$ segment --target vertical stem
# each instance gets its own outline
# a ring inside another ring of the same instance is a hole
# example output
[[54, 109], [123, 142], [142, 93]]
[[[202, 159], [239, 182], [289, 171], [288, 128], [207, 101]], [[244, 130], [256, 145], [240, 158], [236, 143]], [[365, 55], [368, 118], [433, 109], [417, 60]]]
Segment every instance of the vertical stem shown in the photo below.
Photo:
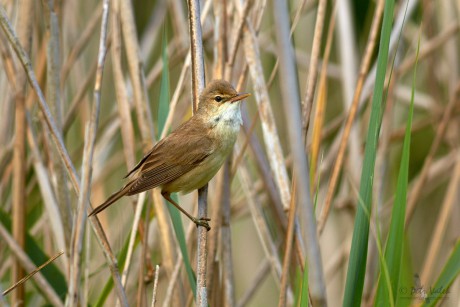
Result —
[[[79, 304], [81, 271], [81, 253], [83, 246], [84, 232], [87, 219], [86, 213], [86, 209], [90, 208], [89, 203], [91, 189], [93, 157], [96, 139], [100, 110], [102, 79], [107, 47], [106, 43], [109, 11], [109, 0], [104, 0], [102, 9], [101, 32], [100, 38], [94, 89], [94, 100], [92, 108], [90, 121], [86, 125], [81, 179], [76, 218], [72, 234], [70, 279], [69, 286], [69, 295], [66, 302], [66, 306], [76, 306]], [[126, 297], [121, 289], [119, 297], [124, 307], [128, 305]]]
[[231, 156], [226, 161], [223, 169], [222, 188], [222, 196], [221, 200], [222, 212], [221, 239], [222, 245], [223, 279], [224, 306], [230, 307], [231, 306], [235, 306], [235, 296], [233, 267], [232, 256], [232, 245], [230, 223], [231, 208], [230, 199], [230, 193], [231, 195], [230, 186], [231, 181], [230, 174], [230, 170], [233, 160]]
[[288, 126], [289, 141], [293, 159], [293, 165], [297, 165], [294, 174], [294, 179], [301, 188], [297, 189], [297, 198], [299, 210], [299, 219], [303, 224], [306, 241], [309, 277], [309, 283], [311, 298], [314, 306], [327, 306], [326, 293], [321, 256], [317, 233], [316, 222], [310, 191], [310, 185], [308, 165], [302, 141], [302, 124], [299, 107], [300, 101], [297, 74], [294, 60], [295, 58], [289, 34], [290, 27], [289, 22], [289, 17], [287, 9], [287, 4], [281, 0], [274, 0], [274, 17], [276, 25], [275, 30], [277, 38], [280, 67], [281, 90], [284, 103], [286, 118]]
[[[57, 127], [62, 135], [62, 121], [63, 115], [60, 87], [60, 53], [59, 30], [58, 18], [55, 9], [55, 1], [51, 0], [47, 0], [43, 5], [45, 12], [46, 33], [48, 41], [47, 46], [47, 62], [46, 67], [47, 71], [46, 84], [46, 93], [51, 112], [55, 119]], [[72, 225], [72, 211], [70, 205], [70, 199], [67, 184], [67, 179], [64, 166], [59, 160], [59, 154], [57, 148], [53, 147], [51, 151], [52, 168], [56, 179], [54, 183], [58, 203], [61, 215], [64, 221], [64, 235], [67, 243], [70, 241]]]
[[[25, 142], [25, 127], [26, 123], [25, 118], [25, 97], [19, 92], [16, 98], [15, 123], [15, 135], [13, 161], [13, 204], [12, 208], [13, 222], [13, 236], [19, 246], [23, 249], [25, 248], [25, 224], [26, 214], [25, 179], [26, 165]], [[20, 284], [13, 293], [12, 305], [17, 306], [24, 305], [24, 285]], [[14, 283], [20, 280], [25, 276], [20, 261], [14, 260], [12, 272]]]
[[287, 296], [287, 290], [289, 274], [289, 266], [291, 262], [292, 249], [293, 243], [295, 221], [296, 217], [296, 207], [297, 203], [295, 195], [296, 193], [296, 182], [295, 178], [292, 182], [292, 189], [291, 189], [293, 196], [291, 199], [291, 202], [288, 215], [288, 224], [285, 243], [285, 253], [283, 261], [283, 266], [281, 279], [280, 286], [280, 291], [278, 307], [286, 306]]
[[194, 112], [197, 110], [199, 101], [199, 96], [201, 92], [205, 86], [204, 63], [203, 57], [202, 36], [201, 26], [200, 19], [200, 9], [199, 0], [188, 0], [189, 16], [189, 27], [191, 43], [192, 74], [192, 94], [193, 108]]
[[[188, 0], [189, 18], [189, 27], [191, 43], [192, 77], [192, 99], [194, 113], [197, 109], [199, 101], [199, 96], [205, 85], [204, 62], [203, 58], [202, 35], [200, 17], [200, 9], [199, 0]], [[200, 226], [198, 229], [197, 256], [197, 287], [196, 292], [197, 306], [207, 306], [206, 270], [207, 254], [207, 228]], [[205, 186], [198, 190], [198, 218], [207, 217], [207, 183]]]
[[[318, 6], [317, 17], [315, 25], [313, 43], [311, 54], [310, 68], [308, 73], [306, 94], [304, 101], [302, 101], [302, 121], [303, 134], [306, 140], [307, 133], [309, 122], [310, 114], [312, 107], [317, 77], [317, 70], [319, 57], [321, 46], [321, 42], [326, 12], [327, 1], [323, 0], [319, 0]], [[280, 60], [280, 69], [282, 68], [282, 64]], [[275, 17], [277, 12], [275, 8]]]
[[[24, 250], [25, 248], [26, 206], [26, 191], [25, 187], [26, 179], [25, 177], [26, 173], [26, 111], [25, 97], [24, 95], [27, 83], [27, 80], [23, 71], [20, 71], [18, 86], [15, 95], [16, 104], [15, 115], [15, 132], [13, 162], [13, 203], [12, 207], [13, 225], [13, 236], [20, 247]], [[31, 40], [31, 30], [34, 1], [21, 1], [21, 10], [19, 14], [18, 27], [19, 38], [26, 50], [30, 50]], [[12, 306], [21, 306], [25, 305], [25, 290], [24, 285], [20, 284], [13, 293], [12, 302]], [[12, 272], [14, 282], [21, 280], [25, 275], [19, 260], [14, 260]]]
[[[208, 306], [207, 299], [206, 275], [207, 257], [207, 228], [200, 226], [198, 228], [197, 257], [197, 289], [196, 287], [197, 306], [204, 307]], [[198, 190], [198, 217], [207, 217], [207, 198], [208, 184]]]

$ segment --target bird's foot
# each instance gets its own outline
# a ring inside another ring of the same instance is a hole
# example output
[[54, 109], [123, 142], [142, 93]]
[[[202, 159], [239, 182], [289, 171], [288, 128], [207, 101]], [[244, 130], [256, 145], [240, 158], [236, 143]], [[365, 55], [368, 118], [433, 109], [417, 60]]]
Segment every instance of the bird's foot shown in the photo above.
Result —
[[196, 225], [197, 227], [200, 226], [205, 227], [208, 232], [211, 228], [208, 223], [211, 219], [207, 217], [204, 217], [200, 218], [194, 218], [193, 221]]

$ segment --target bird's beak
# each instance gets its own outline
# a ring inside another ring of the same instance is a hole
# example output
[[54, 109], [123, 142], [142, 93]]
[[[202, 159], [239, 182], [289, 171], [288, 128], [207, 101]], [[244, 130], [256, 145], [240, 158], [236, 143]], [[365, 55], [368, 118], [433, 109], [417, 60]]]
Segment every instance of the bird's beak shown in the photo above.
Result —
[[242, 100], [252, 95], [249, 93], [240, 93], [230, 99], [229, 100], [230, 103], [234, 103], [234, 102]]

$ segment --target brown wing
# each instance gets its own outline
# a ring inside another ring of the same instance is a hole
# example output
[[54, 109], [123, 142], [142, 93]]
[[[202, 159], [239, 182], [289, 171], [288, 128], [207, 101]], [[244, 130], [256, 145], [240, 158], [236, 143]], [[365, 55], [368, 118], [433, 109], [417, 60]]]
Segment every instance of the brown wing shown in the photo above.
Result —
[[191, 120], [185, 123], [167, 137], [160, 141], [139, 163], [128, 175], [136, 173], [131, 183], [126, 195], [133, 195], [153, 188], [174, 180], [191, 170], [196, 166], [203, 162], [214, 150], [214, 143], [208, 135], [202, 125], [196, 122], [195, 117]]

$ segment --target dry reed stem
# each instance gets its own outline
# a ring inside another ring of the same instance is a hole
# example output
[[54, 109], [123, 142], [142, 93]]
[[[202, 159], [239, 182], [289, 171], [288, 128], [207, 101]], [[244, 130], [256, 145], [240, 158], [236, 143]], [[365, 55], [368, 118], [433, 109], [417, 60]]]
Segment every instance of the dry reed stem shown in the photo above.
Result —
[[61, 88], [64, 88], [67, 78], [76, 61], [88, 45], [89, 40], [91, 39], [95, 32], [99, 23], [102, 13], [102, 7], [98, 7], [94, 9], [93, 15], [89, 19], [87, 25], [77, 40], [73, 45], [73, 47], [66, 58], [61, 70]]
[[[12, 233], [15, 240], [22, 249], [25, 249], [26, 223], [26, 196], [25, 189], [27, 168], [26, 163], [26, 103], [24, 94], [27, 84], [24, 72], [20, 69], [18, 77], [16, 90], [14, 94], [16, 103], [15, 106], [14, 122], [15, 128], [13, 157], [13, 191], [12, 195], [13, 199], [12, 212]], [[34, 12], [33, 10], [34, 2], [30, 0], [25, 2], [19, 9], [18, 32], [19, 37], [27, 51], [31, 46], [31, 30]], [[13, 295], [12, 300], [12, 305], [21, 305], [25, 304], [25, 288], [21, 283], [17, 288]], [[25, 275], [25, 273], [18, 258], [13, 262], [12, 273], [12, 279], [18, 283]]]
[[44, 263], [35, 269], [22, 279], [18, 282], [13, 285], [4, 291], [3, 290], [2, 296], [5, 296], [10, 292], [16, 288], [20, 285], [25, 283], [25, 282], [31, 278], [37, 273], [49, 264], [55, 260], [63, 254], [65, 253], [62, 251], [60, 252], [59, 252], [55, 255], [49, 259]]
[[[66, 241], [64, 235], [64, 225], [54, 191], [50, 180], [50, 176], [43, 161], [38, 145], [37, 135], [29, 115], [27, 117], [28, 131], [27, 129], [28, 143], [32, 153], [35, 172], [38, 178], [38, 182], [46, 210], [51, 227], [53, 229], [52, 234], [54, 237], [55, 243], [58, 248], [63, 251], [67, 249]], [[65, 268], [69, 268], [68, 258], [67, 256], [62, 258]]]
[[261, 62], [259, 49], [256, 40], [256, 35], [251, 25], [247, 23], [244, 32], [244, 49], [248, 64], [251, 78], [262, 125], [263, 136], [267, 152], [271, 153], [268, 157], [271, 170], [273, 173], [277, 187], [280, 193], [284, 211], [288, 210], [291, 197], [289, 193], [289, 180], [286, 169], [278, 132], [276, 127], [267, 87], [263, 77], [264, 76]]
[[450, 222], [454, 222], [454, 215], [452, 215], [454, 207], [454, 203], [458, 205], [458, 188], [460, 180], [460, 151], [457, 147], [456, 161], [452, 176], [447, 189], [440, 211], [431, 240], [431, 241], [427, 250], [428, 251], [421, 273], [420, 278], [422, 285], [432, 284], [431, 276], [437, 261], [439, 261], [438, 255], [440, 250], [441, 245], [444, 241], [445, 233]]
[[[198, 0], [188, 0], [188, 14], [190, 41], [192, 76], [192, 101], [193, 111], [196, 112], [199, 102], [199, 96], [205, 85], [205, 76], [201, 26], [200, 11], [200, 4]], [[207, 229], [203, 226], [198, 226], [197, 255], [197, 263], [196, 302], [197, 306], [204, 307], [208, 305], [208, 298], [206, 281], [207, 275]], [[207, 198], [208, 184], [198, 190], [198, 218], [207, 218]]]
[[91, 68], [90, 68], [86, 77], [78, 89], [69, 106], [63, 121], [63, 128], [62, 126], [63, 135], [67, 135], [66, 134], [70, 128], [70, 127], [77, 118], [75, 115], [80, 104], [84, 101], [86, 92], [89, 90], [95, 76], [97, 67], [97, 60], [95, 60]]
[[[96, 136], [98, 128], [101, 99], [101, 93], [102, 79], [107, 49], [106, 41], [107, 37], [109, 17], [109, 0], [104, 0], [102, 7], [102, 15], [98, 56], [97, 57], [97, 66], [94, 89], [94, 100], [89, 121], [86, 125], [85, 142], [83, 156], [80, 189], [78, 200], [76, 216], [73, 229], [71, 247], [70, 259], [71, 263], [70, 270], [69, 287], [68, 291], [69, 295], [66, 302], [66, 306], [77, 306], [80, 294], [78, 291], [81, 277], [81, 253], [83, 246], [84, 234], [86, 219], [86, 210], [92, 207], [88, 206], [91, 193], [92, 172], [93, 164], [94, 149], [96, 141]], [[128, 305], [127, 299], [122, 287], [118, 292], [119, 298], [122, 302], [124, 307]]]
[[147, 150], [151, 147], [151, 143], [155, 135], [151, 113], [149, 100], [145, 84], [145, 78], [143, 70], [143, 63], [140, 57], [140, 50], [135, 26], [134, 15], [132, 5], [129, 0], [117, 0], [121, 2], [119, 7], [121, 27], [125, 44], [125, 48], [133, 90], [134, 100], [136, 107], [136, 111], [142, 138], [144, 144], [143, 149]]
[[396, 73], [399, 75], [403, 75], [409, 71], [416, 63], [418, 60], [419, 64], [423, 59], [435, 54], [435, 52], [439, 50], [439, 48], [445, 44], [450, 40], [455, 37], [459, 30], [460, 26], [458, 22], [453, 22], [443, 31], [433, 38], [428, 41], [424, 43], [418, 54], [418, 57], [415, 53], [410, 57], [406, 58], [396, 69]]
[[[67, 172], [71, 180], [71, 182], [76, 193], [79, 193], [80, 189], [80, 185], [78, 176], [65, 146], [61, 135], [58, 130], [53, 117], [51, 114], [45, 99], [36, 79], [30, 60], [28, 56], [19, 42], [16, 35], [13, 30], [4, 9], [0, 5], [0, 22], [1, 26], [20, 61], [26, 73], [28, 79], [38, 99], [38, 103], [44, 117], [45, 122], [51, 134], [51, 136], [57, 148], [61, 158], [66, 167]], [[93, 229], [95, 230], [99, 242], [103, 248], [104, 254], [109, 263], [109, 267], [116, 286], [116, 291], [119, 296], [125, 295], [119, 283], [118, 270], [116, 267], [116, 261], [110, 249], [107, 239], [97, 218], [93, 218], [92, 223]]]
[[460, 93], [460, 82], [458, 82], [456, 86], [455, 90], [447, 105], [444, 110], [441, 120], [436, 130], [436, 134], [428, 154], [425, 159], [417, 181], [415, 182], [413, 187], [409, 193], [408, 197], [406, 215], [406, 225], [410, 223], [412, 217], [416, 207], [417, 201], [421, 193], [422, 189], [425, 184], [427, 177], [428, 172], [434, 160], [434, 156], [438, 150], [440, 146], [445, 134], [455, 106], [457, 104]]
[[[276, 213], [275, 215], [277, 222], [283, 230], [287, 228], [287, 218], [285, 213], [283, 207], [280, 194], [275, 181], [272, 175], [269, 164], [268, 159], [265, 154], [263, 150], [262, 146], [254, 134], [251, 134], [251, 127], [247, 128], [245, 124], [243, 127], [248, 138], [250, 147], [254, 156], [256, 165], [264, 184], [265, 189], [267, 193], [271, 200], [270, 205], [273, 206], [272, 210]], [[243, 118], [247, 116], [247, 109], [244, 105], [242, 110]], [[236, 166], [233, 171], [232, 178], [237, 171]], [[237, 164], [240, 165], [242, 160]], [[254, 121], [254, 125], [257, 123]]]
[[[361, 56], [355, 33], [359, 33], [359, 28], [355, 29], [354, 24], [352, 19], [353, 15], [353, 5], [348, 1], [337, 1], [337, 26], [336, 37], [338, 45], [337, 49], [340, 55], [340, 79], [343, 97], [343, 109], [348, 110], [352, 104], [356, 83], [358, 76], [358, 56]], [[348, 145], [347, 166], [347, 172], [356, 185], [360, 179], [360, 171], [362, 168], [363, 155], [362, 157], [361, 145], [363, 140], [363, 135], [360, 133], [359, 126], [356, 122], [351, 128]]]
[[281, 280], [280, 285], [280, 292], [278, 304], [278, 307], [282, 307], [286, 306], [288, 281], [289, 275], [289, 268], [291, 260], [294, 234], [294, 230], [296, 215], [297, 205], [296, 196], [296, 181], [295, 177], [293, 178], [291, 191], [293, 196], [291, 199], [291, 202], [288, 217], [288, 224], [286, 236], [285, 241], [284, 256], [283, 260]]
[[[269, 261], [274, 279], [278, 286], [279, 286], [282, 269], [281, 263], [277, 252], [277, 248], [270, 235], [269, 229], [264, 217], [262, 210], [259, 203], [256, 200], [255, 194], [252, 181], [248, 172], [247, 167], [240, 167], [238, 171], [239, 178], [241, 182], [243, 192], [247, 200], [248, 205], [261, 245], [262, 245], [265, 256]], [[292, 302], [292, 294], [289, 290], [287, 302]]]
[[[212, 218], [214, 227], [209, 239], [207, 271], [207, 284], [209, 295], [208, 304], [211, 303], [211, 305], [220, 304], [224, 306], [234, 306], [235, 302], [233, 267], [232, 257], [231, 253], [232, 249], [230, 226], [231, 203], [230, 199], [231, 195], [231, 187], [230, 170], [233, 153], [229, 155], [224, 163], [219, 174], [219, 179], [215, 196], [215, 205], [212, 214]], [[228, 57], [228, 42], [229, 35], [228, 30], [229, 26], [227, 16], [227, 9], [226, 2], [214, 2], [213, 6], [215, 19], [214, 36], [214, 58], [212, 78], [231, 81], [231, 76], [233, 71], [233, 67], [227, 67]], [[219, 242], [221, 247], [220, 264], [216, 259], [216, 255], [218, 247]], [[216, 269], [222, 273], [220, 274], [213, 273]], [[217, 266], [221, 267], [220, 271]]]
[[[162, 133], [160, 139], [164, 138], [167, 134], [172, 124], [173, 119], [179, 99], [180, 93], [184, 87], [184, 82], [188, 72], [188, 70], [191, 64], [190, 48], [184, 49], [186, 53], [185, 58], [178, 81], [176, 86], [176, 90], [175, 90], [170, 103], [168, 115], [164, 125]], [[203, 11], [201, 15], [201, 24], [203, 24], [212, 4], [212, 1], [206, 1]], [[149, 74], [148, 82], [151, 79]], [[154, 78], [153, 77], [151, 81], [152, 83]]]
[[[62, 103], [62, 96], [60, 88], [60, 51], [59, 28], [58, 19], [55, 10], [53, 0], [47, 0], [43, 5], [45, 13], [46, 35], [48, 39], [46, 53], [46, 89], [47, 101], [50, 107], [52, 114], [56, 120], [56, 124], [62, 133], [63, 108]], [[59, 155], [55, 147], [51, 147], [50, 154], [52, 175], [57, 179], [53, 181], [54, 188], [56, 192], [56, 196], [63, 220], [68, 221], [72, 221], [72, 216], [69, 193], [66, 180], [65, 168], [59, 161]], [[72, 222], [69, 222], [64, 229], [64, 233], [67, 243], [71, 238], [71, 228]]]
[[[290, 31], [290, 37], [292, 38], [293, 33], [297, 26], [303, 13], [305, 13], [304, 10], [307, 12], [314, 8], [317, 4], [316, 1], [312, 1], [308, 2], [308, 5], [306, 0], [302, 0], [297, 9], [295, 15], [293, 19], [292, 24]], [[279, 67], [279, 58], [277, 57], [275, 64], [270, 74], [270, 77], [268, 78], [267, 87], [271, 87]], [[299, 52], [296, 49], [295, 52]]]
[[222, 209], [221, 222], [222, 222], [221, 229], [221, 237], [222, 273], [223, 300], [224, 306], [234, 306], [236, 297], [235, 290], [234, 268], [232, 258], [232, 249], [233, 251], [230, 225], [231, 213], [231, 193], [230, 189], [231, 185], [230, 170], [232, 162], [231, 156], [229, 157], [224, 165], [222, 183], [222, 197], [220, 203]]
[[118, 110], [120, 121], [121, 134], [123, 143], [123, 150], [125, 157], [127, 169], [132, 169], [136, 163], [135, 154], [134, 134], [133, 123], [131, 117], [127, 91], [125, 87], [124, 79], [121, 62], [121, 51], [122, 47], [119, 16], [119, 1], [114, 1], [114, 2], [111, 8], [112, 12], [111, 19], [111, 36], [113, 43], [111, 50], [112, 69], [114, 78], [116, 95]]
[[156, 264], [155, 269], [154, 282], [153, 286], [152, 297], [151, 307], [155, 307], [155, 306], [157, 299], [158, 286], [159, 274], [160, 266]]
[[[298, 185], [303, 188], [297, 190], [297, 194], [290, 197], [297, 197], [299, 210], [298, 215], [295, 219], [296, 228], [301, 228], [296, 233], [302, 233], [306, 243], [306, 257], [308, 261], [309, 281], [309, 288], [310, 296], [315, 306], [326, 306], [327, 302], [320, 248], [319, 246], [314, 209], [310, 192], [310, 185], [309, 168], [304, 149], [307, 145], [300, 141], [303, 135], [306, 140], [306, 133], [309, 125], [302, 125], [300, 105], [300, 94], [292, 44], [289, 37], [290, 23], [286, 4], [281, 1], [275, 1], [274, 12], [276, 27], [276, 32], [280, 66], [280, 83], [282, 96], [288, 130], [289, 141], [295, 170], [293, 174]], [[323, 10], [321, 2], [318, 10], [317, 25], [314, 35], [316, 39], [321, 39], [321, 30], [318, 29], [318, 21]], [[309, 76], [310, 80], [314, 85], [316, 78], [310, 70]], [[311, 61], [315, 64], [315, 53], [313, 52]], [[298, 235], [299, 247], [303, 241]], [[311, 104], [309, 99], [307, 94], [307, 106]]]
[[347, 117], [335, 162], [332, 174], [329, 183], [323, 207], [320, 216], [318, 224], [318, 230], [321, 235], [327, 219], [334, 194], [336, 189], [337, 183], [345, 155], [345, 151], [354, 120], [357, 113], [361, 94], [366, 76], [368, 72], [373, 52], [377, 41], [377, 37], [379, 30], [380, 21], [383, 14], [384, 2], [383, 0], [379, 0], [376, 7], [372, 24], [365, 50], [355, 91], [352, 104]]
[[313, 43], [311, 52], [311, 56], [309, 66], [305, 97], [302, 101], [302, 116], [303, 134], [306, 142], [311, 110], [312, 108], [316, 84], [317, 74], [318, 61], [319, 57], [322, 38], [322, 34], [324, 25], [324, 21], [326, 13], [327, 0], [319, 0], [314, 31]]
[[[399, 7], [399, 11], [396, 13], [395, 11], [395, 16], [390, 38], [389, 49], [390, 54], [394, 49], [398, 41], [400, 33], [403, 28], [405, 22], [407, 23], [415, 9], [418, 2], [418, 0], [416, 1], [405, 0]], [[362, 93], [359, 103], [361, 104], [371, 96], [375, 85], [377, 65], [377, 61], [375, 61], [373, 65], [369, 70], [368, 74], [363, 86]], [[387, 84], [387, 82], [384, 83]]]
[[[130, 269], [134, 250], [137, 231], [139, 225], [146, 196], [145, 193], [141, 193], [138, 199], [135, 211], [134, 219], [132, 225], [130, 233], [129, 241], [128, 246], [128, 250], [125, 263], [121, 277], [122, 286], [126, 288], [127, 282], [128, 277]], [[117, 302], [117, 306], [118, 304], [120, 302]]]
[[[125, 44], [125, 48], [133, 91], [134, 97], [135, 107], [143, 144], [143, 151], [145, 152], [150, 148], [152, 143], [155, 139], [155, 133], [152, 120], [150, 106], [143, 69], [143, 63], [140, 57], [140, 50], [135, 25], [133, 9], [130, 0], [118, 0], [120, 3], [119, 7], [121, 27]], [[165, 249], [169, 254], [166, 256], [173, 257], [173, 245], [174, 240], [166, 208], [163, 204], [163, 200], [158, 189], [153, 189], [152, 193], [154, 201], [155, 209], [160, 226], [161, 237]], [[171, 266], [166, 265], [166, 269], [171, 268]]]
[[202, 42], [202, 35], [200, 15], [201, 14], [199, 2], [195, 0], [187, 0], [189, 17], [188, 18], [189, 25], [190, 43], [191, 56], [192, 76], [192, 104], [194, 113], [197, 110], [199, 102], [199, 96], [201, 92], [205, 87], [205, 79], [204, 62]]
[[312, 134], [310, 168], [310, 176], [312, 179], [310, 186], [311, 191], [315, 191], [316, 181], [318, 180], [316, 172], [318, 160], [319, 150], [321, 143], [321, 138], [324, 122], [324, 117], [327, 101], [327, 65], [329, 61], [335, 24], [337, 7], [337, 1], [334, 6], [329, 24], [325, 49], [323, 58], [323, 62], [318, 88], [317, 102], [314, 117], [315, 119]]

